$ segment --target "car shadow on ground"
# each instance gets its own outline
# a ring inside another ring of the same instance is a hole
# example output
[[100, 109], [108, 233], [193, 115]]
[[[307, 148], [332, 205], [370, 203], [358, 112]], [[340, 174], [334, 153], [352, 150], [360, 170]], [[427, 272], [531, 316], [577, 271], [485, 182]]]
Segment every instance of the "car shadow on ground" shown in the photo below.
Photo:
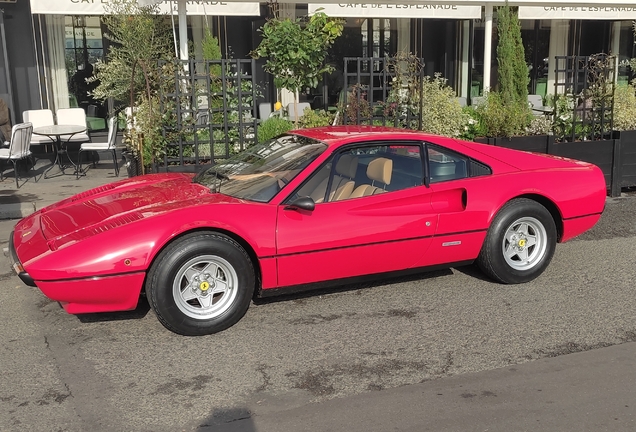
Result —
[[79, 321], [83, 323], [89, 323], [109, 321], [134, 320], [142, 319], [147, 315], [150, 310], [150, 307], [146, 298], [143, 294], [140, 298], [136, 309], [130, 311], [108, 312], [93, 313], [76, 315]]
[[[431, 271], [424, 271], [417, 273], [397, 276], [393, 275], [373, 275], [373, 280], [361, 282], [353, 282], [340, 285], [324, 287], [299, 291], [294, 291], [296, 287], [289, 288], [289, 293], [286, 293], [284, 288], [274, 296], [261, 298], [255, 295], [253, 302], [258, 305], [284, 301], [288, 301], [323, 295], [343, 293], [364, 289], [399, 283], [410, 282], [452, 275], [453, 272], [451, 268]], [[300, 285], [299, 290], [305, 287]]]
[[[453, 275], [455, 270], [482, 280], [491, 281], [475, 266], [460, 267], [421, 272], [407, 275], [374, 275], [374, 279], [370, 281], [348, 283], [335, 286], [324, 287], [297, 292], [291, 292], [279, 291], [275, 296], [263, 298], [254, 297], [253, 302], [257, 305], [296, 300], [323, 295], [339, 294], [377, 287], [393, 284], [419, 281]], [[108, 312], [82, 314], [76, 315], [80, 322], [85, 323], [142, 319], [150, 312], [150, 307], [146, 297], [142, 294], [136, 309], [130, 311]]]
[[485, 275], [477, 265], [478, 264], [472, 264], [464, 266], [458, 267], [454, 269], [464, 274], [473, 278], [492, 283], [497, 283], [497, 282]]
[[249, 409], [242, 407], [222, 409], [215, 409], [211, 415], [197, 426], [196, 431], [201, 432], [255, 432], [257, 429], [252, 417], [253, 415]]

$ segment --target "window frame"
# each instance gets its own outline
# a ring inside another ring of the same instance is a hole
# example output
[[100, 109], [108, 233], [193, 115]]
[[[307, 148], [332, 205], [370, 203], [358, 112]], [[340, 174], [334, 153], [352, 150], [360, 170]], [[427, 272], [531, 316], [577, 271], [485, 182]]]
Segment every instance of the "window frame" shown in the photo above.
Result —
[[[485, 163], [469, 156], [439, 144], [426, 141], [424, 143], [426, 166], [426, 177], [427, 187], [431, 184], [445, 183], [446, 182], [472, 178], [488, 175], [492, 175], [492, 167]], [[429, 152], [429, 148], [438, 149], [437, 151], [452, 157], [455, 156], [465, 160], [466, 168], [466, 176], [457, 178], [431, 182]], [[477, 163], [484, 166], [489, 172], [486, 174], [481, 174], [473, 173], [473, 163]]]
[[[417, 186], [424, 186], [429, 187], [426, 183], [428, 176], [428, 170], [426, 158], [427, 158], [425, 145], [426, 143], [420, 140], [399, 140], [395, 141], [381, 140], [376, 141], [365, 141], [346, 144], [334, 150], [332, 154], [322, 163], [293, 190], [281, 201], [281, 205], [288, 205], [301, 196], [296, 196], [301, 189], [319, 172], [328, 164], [332, 164], [329, 174], [329, 178], [325, 192], [324, 201], [315, 205], [336, 202], [325, 200], [329, 195], [330, 189], [332, 185], [336, 166], [339, 159], [343, 154], [358, 148], [380, 147], [405, 146], [418, 147], [420, 154], [419, 159], [422, 166], [421, 177], [420, 179], [421, 183]], [[395, 191], [386, 191], [389, 192], [397, 192], [406, 189], [400, 189]]]

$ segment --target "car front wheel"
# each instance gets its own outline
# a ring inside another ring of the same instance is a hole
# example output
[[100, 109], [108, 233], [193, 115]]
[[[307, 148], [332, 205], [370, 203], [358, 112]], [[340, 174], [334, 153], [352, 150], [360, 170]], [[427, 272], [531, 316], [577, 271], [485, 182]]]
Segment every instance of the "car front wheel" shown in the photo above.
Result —
[[523, 198], [519, 198], [506, 203], [495, 217], [489, 229], [477, 262], [482, 271], [492, 278], [502, 283], [514, 284], [528, 282], [542, 274], [552, 259], [556, 245], [557, 233], [555, 223], [549, 211], [543, 206], [535, 201]]
[[147, 278], [146, 291], [149, 303], [161, 323], [168, 329], [179, 334], [191, 336], [210, 334], [224, 330], [239, 321], [248, 309], [255, 286], [254, 270], [251, 261], [243, 248], [232, 239], [224, 235], [215, 233], [193, 233], [180, 238], [162, 251], [153, 264]]

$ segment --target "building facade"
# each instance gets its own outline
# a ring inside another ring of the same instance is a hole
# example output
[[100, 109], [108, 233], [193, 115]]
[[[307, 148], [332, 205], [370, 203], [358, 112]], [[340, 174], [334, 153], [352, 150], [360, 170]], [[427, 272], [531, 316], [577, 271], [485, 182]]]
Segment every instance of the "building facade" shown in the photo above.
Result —
[[[280, 16], [299, 17], [321, 10], [329, 15], [345, 18], [345, 30], [328, 54], [328, 59], [336, 69], [318, 89], [306, 89], [300, 97], [310, 102], [320, 100], [320, 106], [336, 104], [343, 84], [341, 76], [345, 57], [382, 57], [408, 51], [423, 59], [426, 75], [441, 74], [456, 91], [457, 95], [471, 99], [496, 85], [497, 74], [496, 45], [496, 6], [500, 4], [466, 0], [460, 1], [419, 2], [323, 3], [279, 3]], [[96, 101], [84, 100], [85, 89], [79, 88], [96, 61], [103, 58], [109, 47], [100, 19], [108, 0], [10, 0], [2, 5], [0, 20], [1, 38], [0, 95], [10, 108], [13, 122], [21, 122], [21, 112], [28, 109], [94, 105]], [[544, 95], [552, 93], [554, 88], [554, 56], [610, 53], [618, 57], [617, 81], [622, 84], [634, 77], [625, 61], [636, 56], [632, 20], [636, 20], [636, 6], [630, 1], [607, 2], [600, 0], [593, 2], [520, 0], [509, 2], [519, 7], [526, 61], [531, 79], [529, 93]], [[224, 57], [245, 58], [260, 42], [258, 30], [272, 13], [265, 4], [242, 2], [179, 1], [162, 3], [161, 7], [174, 26], [176, 55], [179, 51], [177, 36], [186, 37], [192, 42], [195, 57], [201, 57], [200, 42], [207, 27], [218, 37]], [[263, 99], [272, 102], [282, 97], [274, 88], [270, 77], [259, 68], [256, 74], [265, 91]], [[185, 6], [188, 13], [178, 17], [177, 6]]]

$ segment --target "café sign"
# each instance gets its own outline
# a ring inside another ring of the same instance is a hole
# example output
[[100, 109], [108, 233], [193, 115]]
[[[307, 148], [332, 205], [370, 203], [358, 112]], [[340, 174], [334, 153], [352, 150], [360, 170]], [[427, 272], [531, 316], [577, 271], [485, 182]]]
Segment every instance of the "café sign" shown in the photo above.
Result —
[[636, 5], [632, 6], [600, 6], [533, 6], [531, 7], [519, 6], [519, 19], [568, 19], [591, 20], [632, 20], [636, 19]]
[[352, 17], [356, 18], [361, 17], [384, 18], [441, 18], [460, 19], [481, 18], [481, 6], [466, 6], [447, 3], [441, 4], [410, 4], [388, 3], [337, 3], [335, 4], [309, 4], [308, 7], [309, 14], [314, 14], [320, 9], [329, 16], [338, 17]]
[[[32, 14], [50, 14], [73, 15], [105, 15], [105, 6], [107, 6], [110, 0], [30, 0]], [[202, 1], [187, 1], [187, 15], [194, 15], [235, 16], [260, 16], [260, 6], [258, 2], [254, 3], [244, 2], [220, 2]], [[161, 13], [170, 13], [170, 2], [164, 2], [158, 5]], [[177, 1], [173, 2], [173, 12], [177, 14]]]

